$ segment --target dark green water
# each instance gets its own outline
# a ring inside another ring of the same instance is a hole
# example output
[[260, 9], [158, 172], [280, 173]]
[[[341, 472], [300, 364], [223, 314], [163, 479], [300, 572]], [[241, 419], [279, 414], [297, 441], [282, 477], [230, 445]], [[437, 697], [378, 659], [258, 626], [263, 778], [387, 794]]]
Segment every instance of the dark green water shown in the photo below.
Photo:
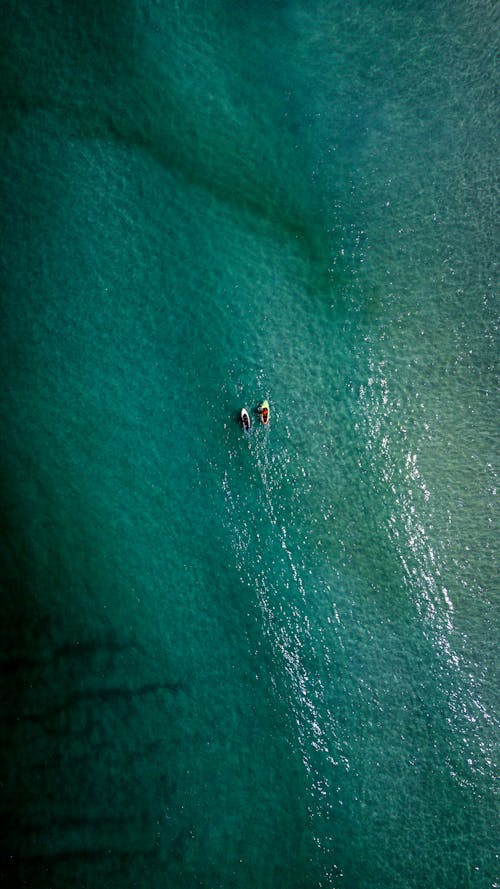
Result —
[[[496, 504], [498, 380], [495, 262], [498, 12], [492, 2], [182, 2], [73, 4], [58, 1], [2, 5], [1, 102], [2, 544], [0, 885], [31, 887], [137, 887], [417, 889], [492, 889], [499, 886], [497, 774], [498, 517]], [[252, 411], [264, 396], [271, 402], [271, 423], [244, 436], [235, 419], [243, 403]]]

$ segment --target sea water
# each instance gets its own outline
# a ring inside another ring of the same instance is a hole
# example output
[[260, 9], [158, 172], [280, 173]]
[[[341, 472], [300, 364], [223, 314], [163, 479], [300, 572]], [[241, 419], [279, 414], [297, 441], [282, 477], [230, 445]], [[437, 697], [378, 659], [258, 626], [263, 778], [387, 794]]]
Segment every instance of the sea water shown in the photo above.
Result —
[[[380, 889], [491, 887], [498, 886], [496, 774], [497, 513], [496, 508], [497, 315], [494, 301], [497, 8], [490, 2], [240, 2], [22, 3], [8, 1], [2, 11], [2, 360], [1, 885], [35, 887], [257, 887]], [[269, 398], [271, 423], [262, 427], [254, 409]], [[244, 405], [254, 425], [246, 436], [236, 421]]]

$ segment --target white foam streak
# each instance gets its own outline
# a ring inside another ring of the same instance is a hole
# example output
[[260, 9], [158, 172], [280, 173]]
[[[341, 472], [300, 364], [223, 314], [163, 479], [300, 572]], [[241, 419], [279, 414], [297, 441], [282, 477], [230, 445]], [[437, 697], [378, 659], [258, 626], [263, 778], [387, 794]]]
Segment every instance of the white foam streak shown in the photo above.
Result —
[[[260, 515], [252, 517], [252, 533], [259, 542], [258, 525], [265, 527], [270, 537], [260, 558], [252, 552], [252, 565], [248, 560], [249, 531], [233, 495], [228, 471], [224, 472], [223, 485], [233, 538], [233, 546], [239, 570], [253, 584], [262, 617], [262, 628], [274, 652], [276, 664], [281, 666], [286, 682], [280, 686], [285, 689], [287, 709], [291, 713], [296, 732], [296, 740], [310, 788], [309, 814], [312, 822], [324, 825], [328, 820], [325, 816], [333, 805], [327, 777], [328, 768], [341, 762], [348, 769], [348, 758], [341, 753], [332, 714], [326, 707], [323, 686], [316, 670], [312, 675], [304, 660], [315, 656], [315, 644], [307, 611], [307, 593], [305, 581], [309, 575], [301, 557], [299, 544], [291, 544], [286, 526], [278, 520], [281, 505], [280, 490], [283, 482], [288, 489], [294, 481], [286, 478], [287, 454], [269, 458], [267, 439], [263, 438], [250, 444], [262, 486], [261, 492], [264, 508]], [[325, 853], [325, 862], [333, 857], [333, 839], [320, 839], [313, 827], [317, 845]], [[331, 875], [325, 874], [330, 886]], [[335, 612], [336, 620], [340, 625], [339, 615]], [[327, 658], [327, 652], [321, 652], [321, 656]], [[325, 711], [329, 718], [325, 726]], [[336, 876], [342, 876], [336, 868]]]
[[[360, 387], [359, 398], [364, 414], [364, 431], [371, 470], [379, 473], [386, 491], [381, 497], [391, 499], [390, 517], [387, 522], [387, 533], [399, 557], [408, 592], [439, 657], [444, 657], [454, 678], [448, 694], [448, 701], [451, 712], [450, 726], [463, 735], [463, 741], [468, 743], [464, 729], [457, 726], [456, 717], [462, 715], [470, 725], [476, 725], [479, 717], [490, 722], [491, 717], [479, 700], [474, 685], [474, 679], [463, 655], [457, 653], [457, 645], [466, 651], [466, 639], [458, 634], [454, 624], [454, 606], [449, 590], [441, 581], [442, 571], [438, 555], [431, 544], [425, 525], [426, 504], [432, 496], [419, 468], [417, 453], [409, 446], [407, 430], [400, 424], [401, 406], [397, 400], [391, 401], [388, 383], [384, 374], [384, 362], [376, 363], [372, 360], [367, 385]], [[491, 753], [476, 732], [478, 746], [484, 764], [491, 763]], [[471, 756], [467, 759], [471, 773], [481, 769], [480, 763]], [[401, 443], [406, 445], [403, 464], [400, 459]], [[458, 781], [465, 780], [456, 775]]]

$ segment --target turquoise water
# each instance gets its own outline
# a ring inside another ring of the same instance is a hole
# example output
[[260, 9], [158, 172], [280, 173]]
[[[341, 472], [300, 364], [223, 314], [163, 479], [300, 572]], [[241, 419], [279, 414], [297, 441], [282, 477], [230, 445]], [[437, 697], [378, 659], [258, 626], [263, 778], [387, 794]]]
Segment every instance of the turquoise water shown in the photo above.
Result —
[[[44, 4], [5, 4], [2, 49], [2, 453], [1, 798], [0, 885], [35, 887], [137, 887], [417, 889], [498, 887], [497, 716], [497, 321], [495, 277], [497, 11], [493, 2], [343, 3], [328, 0], [263, 3], [192, 2], [71, 5], [56, 1]], [[236, 420], [243, 403], [252, 411], [264, 396], [271, 402], [271, 424], [243, 435]]]

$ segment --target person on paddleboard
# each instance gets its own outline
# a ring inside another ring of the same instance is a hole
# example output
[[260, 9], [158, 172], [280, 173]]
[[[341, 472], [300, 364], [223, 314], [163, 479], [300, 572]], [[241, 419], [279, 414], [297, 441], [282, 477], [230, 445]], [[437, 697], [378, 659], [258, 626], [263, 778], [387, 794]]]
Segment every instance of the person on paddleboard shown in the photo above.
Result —
[[264, 400], [260, 405], [257, 410], [262, 424], [267, 425], [269, 422], [270, 411], [269, 410], [269, 404], [267, 400]]
[[250, 417], [248, 411], [243, 407], [240, 412], [240, 422], [244, 431], [247, 432], [250, 430], [250, 424], [251, 426]]

